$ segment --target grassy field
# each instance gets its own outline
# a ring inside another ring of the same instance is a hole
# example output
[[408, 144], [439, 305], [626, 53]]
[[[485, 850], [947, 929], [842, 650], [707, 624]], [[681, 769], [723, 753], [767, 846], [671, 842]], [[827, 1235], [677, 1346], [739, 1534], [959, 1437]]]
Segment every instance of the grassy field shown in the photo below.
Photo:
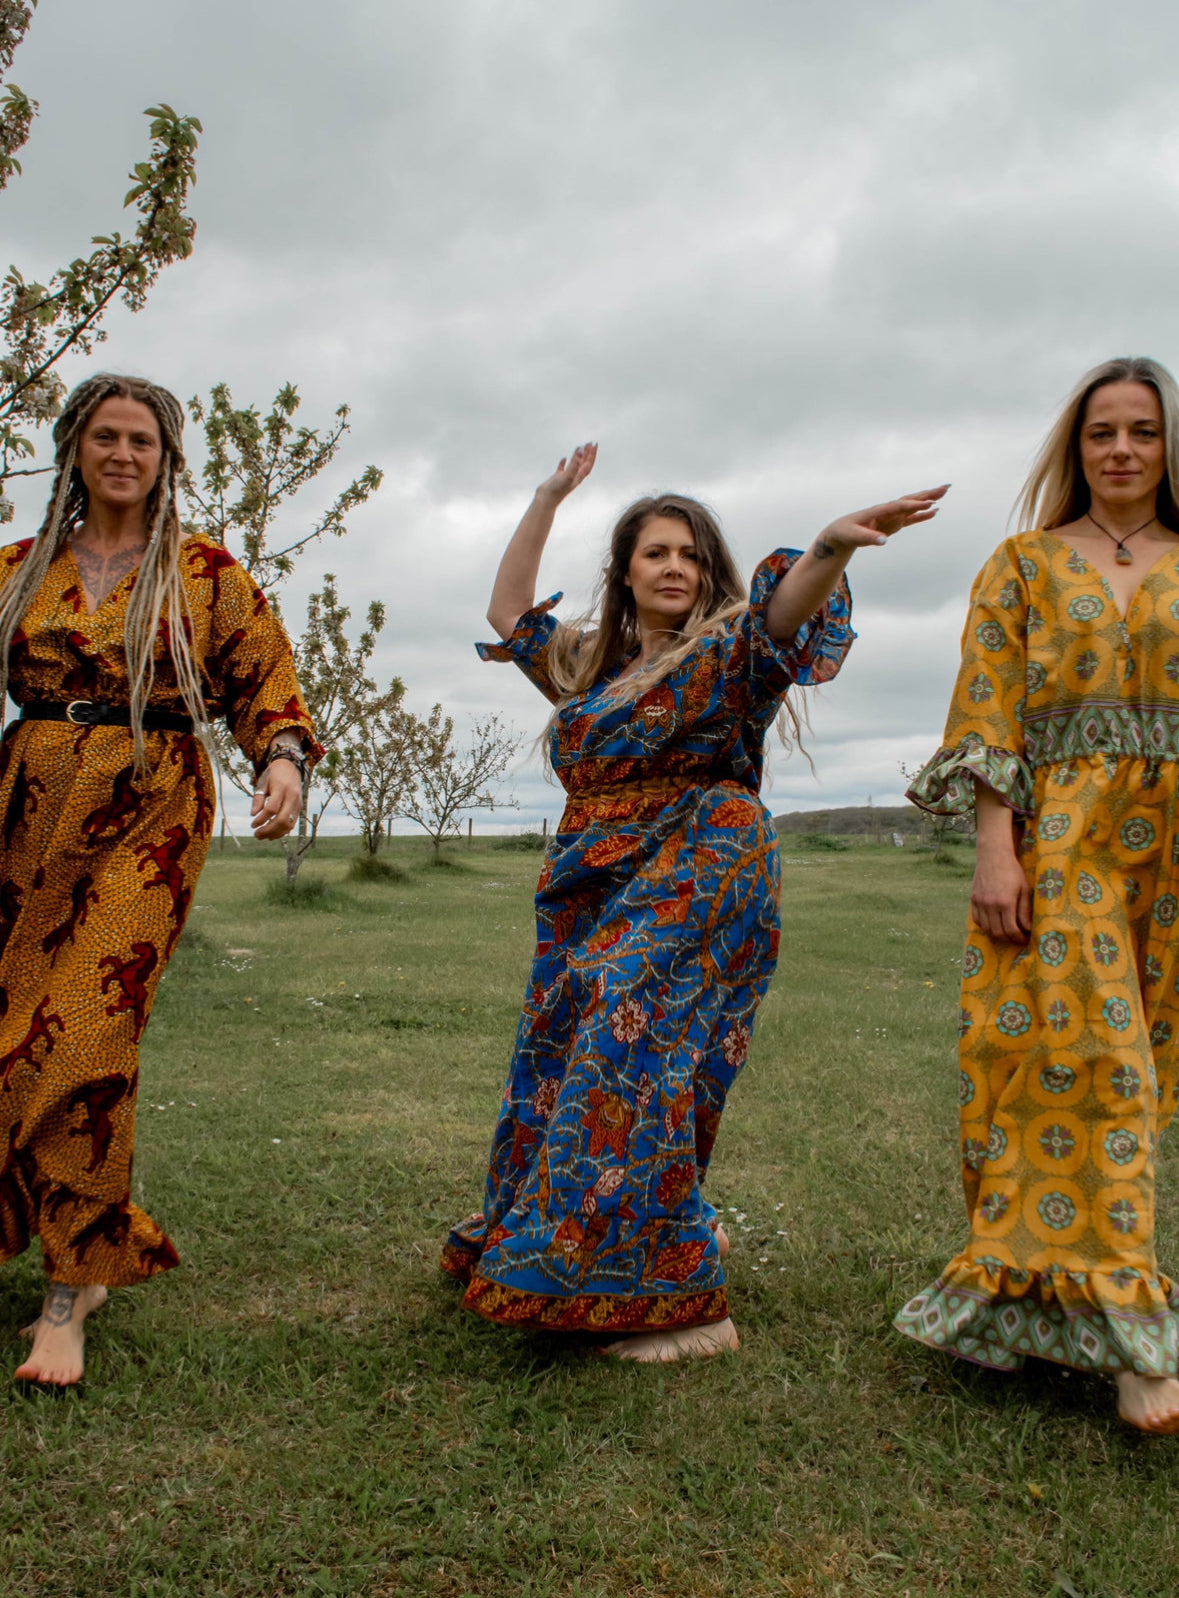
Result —
[[[935, 1273], [960, 1239], [952, 1042], [969, 853], [940, 864], [910, 851], [784, 852], [784, 938], [780, 971], [762, 1012], [754, 1055], [730, 1102], [709, 1184], [735, 1238], [729, 1278], [744, 1349], [734, 1357], [664, 1369], [611, 1366], [562, 1341], [505, 1333], [457, 1310], [457, 1289], [435, 1269], [447, 1225], [479, 1203], [483, 1167], [531, 949], [530, 902], [539, 856], [480, 845], [431, 870], [418, 842], [396, 841], [404, 881], [350, 883], [344, 842], [330, 841], [304, 871], [325, 886], [304, 908], [273, 901], [280, 860], [255, 848], [212, 856], [144, 1044], [135, 1190], [181, 1249], [183, 1268], [137, 1291], [119, 1292], [92, 1325], [86, 1391], [60, 1398], [2, 1388], [5, 1495], [0, 1512], [0, 1591], [8, 1598], [236, 1598], [335, 1593], [380, 1598], [661, 1598], [964, 1594], [1148, 1598], [1179, 1586], [1173, 1499], [1179, 1447], [1120, 1431], [1107, 1384], [1041, 1366], [1005, 1379], [938, 1358], [890, 1332], [891, 1311]], [[12, 1366], [41, 1285], [33, 1254], [0, 1274], [0, 1335]], [[1176, 1171], [1164, 1171], [1163, 1253], [1176, 1241]]]

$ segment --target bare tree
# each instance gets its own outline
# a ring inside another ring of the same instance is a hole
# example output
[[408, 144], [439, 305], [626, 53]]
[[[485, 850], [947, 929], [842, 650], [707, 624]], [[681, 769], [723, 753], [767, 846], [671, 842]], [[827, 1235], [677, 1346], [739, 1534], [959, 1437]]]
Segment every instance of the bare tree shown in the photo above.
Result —
[[[67, 387], [53, 368], [67, 352], [87, 354], [105, 337], [100, 320], [116, 296], [133, 312], [140, 310], [163, 267], [192, 253], [195, 224], [185, 209], [195, 177], [195, 154], [201, 123], [162, 104], [149, 109], [151, 146], [150, 158], [135, 165], [124, 207], [135, 207], [140, 219], [130, 239], [117, 232], [91, 239], [94, 249], [51, 274], [45, 282], [29, 280], [12, 265], [0, 288], [0, 329], [5, 345], [0, 351], [0, 480], [51, 470], [12, 464], [35, 454], [27, 429], [40, 427], [58, 415]], [[0, 189], [22, 169], [15, 153], [28, 139], [38, 106], [14, 85], [9, 85], [0, 99]], [[0, 0], [0, 73], [6, 73], [31, 20], [37, 0]], [[15, 508], [0, 491], [0, 523], [11, 520]]]
[[361, 823], [363, 847], [371, 855], [377, 855], [393, 817], [399, 814], [415, 783], [420, 764], [426, 752], [427, 734], [422, 722], [403, 706], [404, 685], [394, 677], [382, 710], [363, 716], [353, 728], [340, 754], [339, 795], [347, 814]]
[[496, 799], [491, 787], [501, 778], [516, 753], [519, 735], [496, 714], [475, 720], [468, 746], [459, 750], [453, 743], [453, 720], [436, 704], [421, 727], [415, 786], [400, 806], [399, 814], [423, 828], [432, 843], [434, 860], [439, 859], [443, 841], [460, 836], [461, 814], [473, 809], [493, 809], [513, 802]]

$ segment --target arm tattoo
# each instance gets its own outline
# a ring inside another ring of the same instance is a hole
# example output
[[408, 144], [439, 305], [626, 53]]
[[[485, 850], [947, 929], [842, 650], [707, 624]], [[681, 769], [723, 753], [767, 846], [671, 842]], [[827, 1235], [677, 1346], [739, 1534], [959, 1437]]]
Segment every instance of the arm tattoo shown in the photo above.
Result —
[[48, 1325], [58, 1327], [66, 1325], [70, 1322], [79, 1288], [61, 1283], [51, 1282], [41, 1314]]
[[114, 588], [131, 572], [138, 568], [146, 551], [146, 543], [118, 550], [108, 556], [75, 541], [71, 541], [71, 551], [82, 578], [87, 597], [97, 609]]
[[811, 550], [812, 555], [820, 561], [836, 555], [836, 548], [821, 537], [816, 540]]

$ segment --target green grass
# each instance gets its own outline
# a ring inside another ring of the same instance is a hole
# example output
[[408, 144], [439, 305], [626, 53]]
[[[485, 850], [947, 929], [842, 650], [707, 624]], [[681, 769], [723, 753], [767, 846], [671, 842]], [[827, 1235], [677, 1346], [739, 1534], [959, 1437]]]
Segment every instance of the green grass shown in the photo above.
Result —
[[[6, 1597], [256, 1598], [323, 1593], [434, 1598], [672, 1598], [972, 1594], [1149, 1598], [1175, 1589], [1174, 1446], [1120, 1432], [1105, 1383], [1040, 1366], [1007, 1380], [936, 1357], [890, 1332], [890, 1313], [943, 1263], [961, 1236], [954, 1128], [953, 1022], [970, 851], [946, 865], [892, 848], [785, 855], [781, 969], [762, 1011], [754, 1054], [728, 1109], [709, 1184], [735, 1239], [729, 1281], [744, 1348], [738, 1356], [665, 1370], [613, 1367], [560, 1340], [504, 1332], [463, 1313], [435, 1261], [448, 1225], [479, 1203], [483, 1168], [529, 959], [536, 855], [482, 845], [449, 856], [464, 869], [432, 870], [419, 840], [393, 843], [404, 881], [349, 881], [352, 840], [328, 840], [303, 871], [325, 885], [293, 907], [275, 896], [281, 860], [255, 846], [213, 854], [143, 1047], [135, 1190], [181, 1249], [183, 1268], [113, 1301], [92, 1324], [86, 1392], [61, 1398], [2, 1391], [0, 1589]], [[41, 1284], [35, 1250], [0, 1274], [0, 1325], [12, 1365]], [[1163, 1252], [1177, 1237], [1174, 1161], [1164, 1171]]]

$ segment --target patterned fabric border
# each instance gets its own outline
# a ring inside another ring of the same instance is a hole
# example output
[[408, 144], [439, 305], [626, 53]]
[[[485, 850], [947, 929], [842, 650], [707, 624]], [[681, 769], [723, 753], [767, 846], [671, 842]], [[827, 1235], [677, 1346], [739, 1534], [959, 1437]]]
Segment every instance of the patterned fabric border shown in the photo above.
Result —
[[936, 814], [966, 814], [973, 811], [975, 802], [974, 780], [981, 781], [996, 792], [1018, 814], [1030, 816], [1034, 810], [1033, 782], [1029, 766], [1020, 756], [1009, 750], [986, 746], [976, 734], [970, 734], [955, 748], [943, 747], [925, 766], [907, 791], [907, 797], [923, 809]]
[[563, 597], [563, 592], [558, 592], [537, 603], [519, 618], [515, 629], [508, 639], [501, 642], [479, 642], [474, 645], [482, 661], [516, 662], [522, 653], [526, 653], [534, 632], [545, 625], [545, 618]]
[[769, 602], [781, 579], [801, 557], [802, 551], [781, 548], [768, 555], [756, 568], [752, 579], [749, 613], [753, 622], [752, 647], [764, 657], [784, 661], [789, 665], [791, 682], [799, 686], [820, 685], [835, 676], [857, 635], [851, 626], [852, 600], [846, 577], [841, 577], [836, 588], [820, 608], [799, 627], [793, 638], [784, 644], [775, 644], [765, 627], [765, 615]]
[[[441, 1269], [466, 1284], [470, 1282], [479, 1257], [479, 1250], [467, 1250], [449, 1239], [444, 1245], [440, 1260]], [[483, 1216], [477, 1215], [474, 1220], [481, 1222]]]
[[1024, 730], [1028, 760], [1032, 766], [1044, 766], [1074, 758], [1106, 753], [1131, 758], [1179, 759], [1179, 705], [1145, 702], [1087, 700], [1081, 704], [1025, 713]]
[[1152, 1318], [1090, 1305], [1066, 1310], [1058, 1303], [1045, 1304], [1036, 1298], [1000, 1300], [941, 1280], [909, 1301], [895, 1317], [893, 1324], [902, 1333], [928, 1346], [1003, 1372], [1019, 1370], [1028, 1356], [1048, 1360], [1076, 1369], [1107, 1373], [1128, 1370], [1155, 1377], [1179, 1375], [1179, 1292], [1172, 1286], [1167, 1308]]
[[[463, 1299], [463, 1306], [498, 1324], [525, 1327], [534, 1330], [594, 1332], [668, 1331], [717, 1323], [730, 1315], [726, 1291], [723, 1287], [702, 1292], [628, 1296], [618, 1295], [587, 1295], [564, 1299], [531, 1293], [487, 1280], [475, 1274]], [[453, 1269], [444, 1259], [444, 1268]]]

